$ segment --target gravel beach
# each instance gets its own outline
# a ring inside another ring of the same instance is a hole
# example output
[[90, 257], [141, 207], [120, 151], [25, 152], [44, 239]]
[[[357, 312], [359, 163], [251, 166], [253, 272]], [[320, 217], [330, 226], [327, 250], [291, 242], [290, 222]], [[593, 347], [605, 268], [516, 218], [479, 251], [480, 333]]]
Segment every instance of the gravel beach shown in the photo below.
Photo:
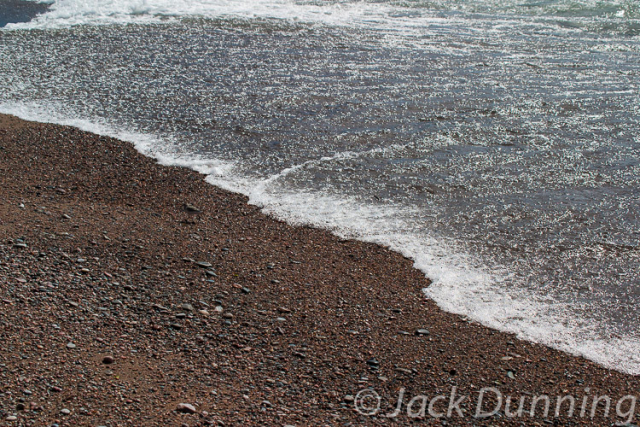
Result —
[[[7, 115], [0, 120], [0, 425], [15, 426], [188, 426], [211, 425], [244, 426], [477, 425], [632, 425], [639, 378], [603, 368], [587, 360], [524, 341], [441, 310], [421, 292], [430, 283], [407, 258], [376, 245], [340, 239], [323, 230], [292, 226], [264, 215], [243, 196], [212, 187], [195, 171], [162, 165], [140, 154], [128, 143], [63, 126], [26, 122]], [[558, 408], [557, 397], [569, 397]], [[400, 395], [404, 404], [396, 411]]]

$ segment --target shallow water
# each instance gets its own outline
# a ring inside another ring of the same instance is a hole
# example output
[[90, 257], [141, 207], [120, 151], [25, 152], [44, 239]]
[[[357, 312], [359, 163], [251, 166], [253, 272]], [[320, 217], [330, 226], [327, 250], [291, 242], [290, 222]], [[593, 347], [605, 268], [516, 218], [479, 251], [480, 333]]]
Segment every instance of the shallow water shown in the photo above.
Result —
[[639, 271], [640, 121], [638, 8], [635, 2], [540, 2], [535, 4], [449, 1], [429, 2], [360, 2], [218, 1], [180, 2], [111, 0], [96, 7], [79, 1], [61, 0], [33, 21], [0, 30], [0, 110], [28, 118], [70, 124], [133, 141], [144, 152], [168, 163], [189, 166], [209, 174], [208, 182], [246, 194], [268, 212], [294, 222], [310, 223], [334, 230], [338, 234], [383, 243], [410, 256], [435, 283], [425, 292], [444, 308], [532, 340], [586, 356], [605, 365], [628, 372], [640, 373], [638, 317], [640, 300]]

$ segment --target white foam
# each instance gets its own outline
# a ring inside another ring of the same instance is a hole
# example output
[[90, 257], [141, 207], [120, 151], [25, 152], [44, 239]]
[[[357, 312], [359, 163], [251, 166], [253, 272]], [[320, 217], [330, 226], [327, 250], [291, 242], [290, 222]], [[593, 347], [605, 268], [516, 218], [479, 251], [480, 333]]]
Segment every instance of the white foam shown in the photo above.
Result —
[[473, 0], [462, 2], [447, 0], [435, 0], [426, 5], [415, 7], [400, 6], [397, 2], [364, 1], [360, 0], [340, 1], [261, 0], [103, 0], [99, 1], [79, 0], [42, 0], [41, 3], [51, 3], [50, 10], [29, 22], [8, 24], [7, 29], [59, 28], [80, 25], [96, 25], [159, 22], [178, 17], [283, 19], [293, 21], [355, 27], [382, 28], [394, 32], [414, 32], [418, 30], [424, 36], [430, 24], [439, 23], [465, 22], [459, 14], [443, 18], [438, 14], [443, 11], [454, 11], [481, 14], [489, 12], [495, 25], [500, 25], [497, 17], [532, 15], [543, 17], [560, 16], [567, 20], [573, 13], [575, 19], [583, 19], [582, 14], [588, 17], [595, 16], [622, 21], [632, 17], [637, 18], [640, 14], [638, 6], [626, 0], [616, 0], [604, 4], [597, 0], [583, 1], [577, 9], [575, 1], [565, 0], [531, 7], [517, 0], [510, 0], [496, 3], [492, 0]]
[[[292, 0], [103, 0], [99, 1], [75, 0], [56, 0], [47, 12], [26, 23], [8, 24], [7, 29], [59, 28], [80, 25], [93, 25], [159, 22], [174, 17], [241, 18], [281, 19], [311, 23], [320, 23], [333, 25], [368, 26], [384, 25], [392, 29], [415, 25], [416, 18], [428, 11], [424, 10], [418, 13], [415, 9], [407, 9], [407, 13], [402, 13], [405, 9], [382, 3], [370, 3], [362, 1], [340, 2], [315, 2], [303, 3]], [[443, 21], [428, 14], [422, 17], [431, 21]]]
[[5, 102], [0, 104], [0, 113], [14, 115], [25, 120], [76, 127], [84, 131], [115, 138], [132, 143], [139, 152], [145, 155], [156, 159], [161, 165], [187, 167], [207, 175], [217, 176], [230, 173], [235, 167], [235, 163], [214, 159], [206, 159], [191, 153], [182, 153], [174, 149], [177, 145], [172, 141], [147, 134], [127, 130], [103, 121], [81, 118], [70, 112], [65, 112], [65, 108], [50, 102], [46, 106], [38, 103]]
[[134, 132], [122, 131], [107, 123], [85, 119], [71, 119], [72, 115], [58, 106], [17, 103], [0, 103], [0, 113], [19, 115], [22, 119], [76, 126], [80, 129], [129, 141], [143, 154], [154, 157], [162, 164], [189, 167], [208, 175], [205, 181], [226, 189], [248, 195], [250, 203], [261, 207], [264, 212], [294, 224], [307, 224], [327, 229], [340, 236], [384, 245], [414, 260], [416, 267], [432, 280], [432, 285], [424, 291], [426, 296], [433, 299], [444, 310], [461, 315], [493, 328], [514, 333], [520, 338], [541, 343], [574, 354], [581, 355], [609, 368], [632, 374], [640, 374], [640, 340], [633, 336], [604, 338], [594, 335], [592, 325], [577, 317], [570, 307], [539, 294], [528, 292], [516, 286], [511, 286], [508, 271], [491, 271], [478, 260], [460, 251], [455, 243], [432, 233], [428, 224], [416, 223], [417, 211], [399, 206], [365, 204], [350, 197], [302, 191], [293, 191], [280, 184], [281, 179], [310, 165], [361, 155], [363, 153], [341, 153], [295, 166], [262, 180], [250, 179], [236, 174], [237, 169], [233, 163], [178, 152], [173, 141]]
[[293, 167], [278, 175], [259, 182], [251, 182], [239, 180], [230, 181], [228, 177], [208, 177], [207, 182], [249, 196], [249, 203], [262, 207], [264, 212], [293, 224], [307, 224], [330, 230], [338, 236], [380, 244], [400, 253], [415, 261], [414, 266], [433, 281], [423, 292], [446, 311], [461, 315], [491, 328], [515, 334], [518, 338], [544, 344], [557, 349], [592, 360], [608, 368], [632, 374], [640, 373], [640, 340], [633, 336], [603, 338], [594, 333], [594, 325], [577, 317], [571, 307], [541, 295], [527, 291], [510, 282], [509, 272], [505, 270], [491, 271], [478, 260], [460, 251], [455, 243], [434, 235], [412, 221], [416, 213], [397, 206], [382, 206], [366, 205], [350, 198], [305, 192], [291, 192], [277, 185], [277, 179], [297, 169]]

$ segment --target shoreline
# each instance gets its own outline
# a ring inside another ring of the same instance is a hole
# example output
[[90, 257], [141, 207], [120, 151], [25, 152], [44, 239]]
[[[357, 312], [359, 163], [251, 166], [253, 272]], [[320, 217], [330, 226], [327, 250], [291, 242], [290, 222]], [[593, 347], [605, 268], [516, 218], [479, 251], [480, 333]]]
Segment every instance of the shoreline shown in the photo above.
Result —
[[[325, 230], [291, 225], [264, 215], [244, 197], [207, 184], [201, 174], [188, 169], [164, 166], [136, 151], [132, 144], [58, 125], [33, 123], [0, 114], [0, 180], [3, 190], [0, 211], [0, 320], [2, 327], [0, 419], [7, 424], [116, 425], [347, 425], [409, 424], [415, 414], [427, 425], [515, 425], [553, 422], [557, 425], [607, 425], [632, 421], [623, 396], [640, 394], [639, 377], [607, 369], [585, 359], [498, 332], [441, 310], [421, 292], [430, 283], [408, 258], [377, 245], [338, 238]], [[577, 407], [572, 417], [561, 407], [557, 418], [553, 402], [546, 417], [541, 404], [534, 412], [508, 418], [503, 400], [497, 413], [481, 418], [496, 407], [498, 394], [512, 397], [512, 412], [519, 398], [574, 396]], [[358, 391], [372, 389], [380, 396], [380, 410], [375, 416], [356, 411]], [[417, 396], [442, 397], [420, 414], [421, 399], [392, 418], [401, 392], [406, 405]], [[590, 417], [595, 396], [608, 396], [611, 404], [607, 415], [603, 401], [595, 406], [595, 419]], [[453, 395], [467, 398], [447, 416]], [[477, 412], [479, 396], [485, 397], [483, 410]], [[586, 401], [585, 416], [580, 416], [582, 401]], [[180, 402], [191, 406], [175, 411]]]

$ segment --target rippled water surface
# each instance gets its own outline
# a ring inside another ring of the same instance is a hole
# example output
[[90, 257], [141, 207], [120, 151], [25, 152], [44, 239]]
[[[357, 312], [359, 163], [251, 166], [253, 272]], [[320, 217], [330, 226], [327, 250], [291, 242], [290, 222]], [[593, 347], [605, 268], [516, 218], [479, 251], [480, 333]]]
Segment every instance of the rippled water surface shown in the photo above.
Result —
[[362, 2], [215, 1], [181, 2], [111, 0], [98, 6], [60, 0], [33, 21], [0, 29], [0, 110], [28, 118], [73, 124], [130, 140], [162, 162], [190, 166], [207, 173], [209, 182], [246, 194], [268, 212], [289, 220], [327, 227], [340, 234], [383, 243], [410, 256], [435, 283], [425, 292], [444, 308], [530, 339], [587, 356], [605, 365], [630, 372], [640, 373], [639, 308], [640, 198], [640, 46], [637, 2], [562, 2], [510, 3], [446, 1]]

